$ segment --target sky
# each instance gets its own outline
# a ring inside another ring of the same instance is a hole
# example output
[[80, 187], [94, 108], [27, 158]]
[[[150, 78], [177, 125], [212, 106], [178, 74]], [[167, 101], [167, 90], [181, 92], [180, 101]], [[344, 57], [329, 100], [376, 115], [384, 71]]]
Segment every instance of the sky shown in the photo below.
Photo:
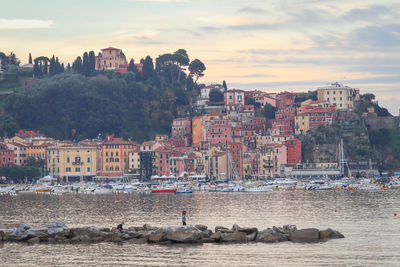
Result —
[[187, 50], [191, 60], [198, 58], [206, 65], [205, 76], [198, 82], [209, 83], [221, 83], [225, 79], [229, 88], [256, 89], [270, 92], [289, 91], [295, 92], [312, 90], [336, 81], [354, 88], [359, 88], [361, 93], [375, 93], [380, 104], [387, 108], [394, 115], [399, 115], [400, 97], [400, 2], [396, 0], [249, 0], [117, 0], [110, 1], [97, 0], [0, 0], [0, 51], [7, 53], [13, 51], [23, 63], [27, 63], [29, 51], [34, 57], [57, 55], [62, 62], [71, 62], [85, 51], [93, 50], [96, 54], [103, 48], [111, 46], [122, 49], [128, 59], [134, 58], [136, 63], [148, 54], [154, 59], [161, 54], [170, 53], [182, 48]]

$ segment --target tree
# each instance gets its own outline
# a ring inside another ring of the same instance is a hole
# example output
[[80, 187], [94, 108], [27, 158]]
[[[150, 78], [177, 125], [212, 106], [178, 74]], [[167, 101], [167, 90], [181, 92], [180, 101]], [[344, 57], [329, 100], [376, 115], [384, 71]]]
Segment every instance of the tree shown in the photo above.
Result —
[[154, 69], [153, 60], [150, 56], [146, 56], [146, 58], [142, 61], [141, 62], [143, 65], [142, 71], [143, 73], [143, 79], [146, 80], [152, 77]]
[[30, 52], [29, 55], [29, 61], [28, 59], [29, 64], [32, 64], [32, 57]]
[[20, 61], [13, 52], [9, 52], [11, 53], [8, 56], [9, 60], [9, 64], [11, 64], [19, 66], [20, 62]]
[[82, 60], [80, 56], [78, 56], [75, 61], [74, 61], [72, 65], [72, 69], [77, 73], [81, 74], [82, 72]]
[[82, 71], [81, 74], [83, 74], [83, 75], [88, 77], [89, 75], [90, 77], [90, 71], [89, 56], [87, 52], [84, 52], [83, 57], [82, 67]]
[[218, 88], [213, 88], [210, 92], [209, 94], [209, 98], [211, 102], [219, 102], [224, 101], [224, 95]]
[[131, 59], [128, 66], [128, 72], [134, 72], [135, 74], [136, 70], [136, 67], [134, 63], [134, 59]]
[[277, 110], [277, 108], [273, 106], [268, 103], [266, 103], [266, 105], [264, 107], [264, 111], [263, 113], [264, 117], [268, 118], [269, 119], [273, 119], [275, 118], [275, 114]]
[[204, 76], [204, 73], [203, 73], [206, 69], [205, 65], [199, 59], [195, 59], [190, 63], [189, 68], [190, 74], [195, 76], [195, 80], [194, 82], [196, 85], [199, 78]]
[[246, 97], [245, 100], [245, 105], [253, 105], [254, 107], [255, 103], [255, 99], [251, 97]]
[[71, 66], [69, 62], [67, 65], [67, 71], [70, 72], [71, 70]]
[[366, 93], [368, 94], [363, 94], [362, 96], [364, 100], [370, 102], [375, 99], [375, 95], [370, 93]]
[[88, 63], [89, 61], [89, 75], [93, 75], [95, 71], [96, 63], [95, 55], [94, 51], [90, 51], [89, 54]]
[[228, 89], [227, 85], [225, 80], [224, 80], [222, 85], [225, 89], [226, 92]]

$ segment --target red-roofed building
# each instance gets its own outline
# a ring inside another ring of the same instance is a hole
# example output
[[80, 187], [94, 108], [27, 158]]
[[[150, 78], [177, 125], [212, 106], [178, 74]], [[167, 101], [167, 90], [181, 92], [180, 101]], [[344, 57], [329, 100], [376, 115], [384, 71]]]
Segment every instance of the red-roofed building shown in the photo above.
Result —
[[114, 138], [113, 136], [109, 135], [106, 140], [101, 146], [102, 155], [101, 153], [102, 164], [101, 175], [104, 176], [122, 176], [125, 170], [129, 170], [129, 154], [135, 151], [136, 145], [135, 143], [130, 141], [126, 141], [121, 138]]
[[14, 163], [14, 155], [13, 151], [6, 146], [6, 144], [2, 143], [0, 145], [0, 166], [3, 167], [11, 167]]
[[112, 70], [122, 72], [126, 72], [127, 70], [127, 65], [128, 63], [124, 54], [121, 49], [116, 48], [112, 47], [108, 47], [108, 48], [101, 49], [101, 52], [95, 58], [96, 62], [95, 67], [96, 70]]
[[233, 104], [237, 104], [244, 105], [245, 103], [245, 92], [242, 90], [237, 89], [233, 89], [231, 90], [225, 91], [224, 95], [225, 99], [225, 105]]
[[297, 139], [292, 139], [285, 141], [285, 145], [287, 148], [287, 164], [294, 166], [297, 164], [301, 163], [302, 158], [301, 155], [301, 140]]

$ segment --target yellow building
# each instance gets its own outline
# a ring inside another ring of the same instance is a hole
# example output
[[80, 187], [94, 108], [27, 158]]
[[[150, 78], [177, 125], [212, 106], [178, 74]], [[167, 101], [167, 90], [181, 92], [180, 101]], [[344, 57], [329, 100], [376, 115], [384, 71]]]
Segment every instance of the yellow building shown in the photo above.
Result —
[[125, 141], [121, 138], [115, 138], [111, 136], [107, 136], [108, 140], [102, 144], [101, 148], [102, 152], [101, 156], [102, 160], [102, 167], [101, 172], [103, 176], [119, 176], [123, 175], [124, 170], [129, 170], [129, 153], [136, 151], [135, 150], [135, 143], [129, 141]]
[[46, 160], [47, 150], [48, 144], [44, 144], [40, 145], [27, 145], [26, 148], [26, 157], [29, 158], [34, 158], [37, 160], [41, 159], [42, 160]]
[[269, 146], [271, 147], [264, 147], [262, 148], [260, 153], [259, 154], [259, 165], [258, 174], [262, 177], [273, 177], [274, 173], [274, 166], [275, 164], [273, 147]]
[[354, 100], [358, 97], [359, 91], [358, 89], [351, 88], [348, 86], [344, 86], [336, 82], [328, 86], [319, 88], [317, 89], [318, 99], [320, 101], [328, 101], [331, 105], [335, 105], [336, 109], [353, 110], [354, 106]]
[[201, 142], [202, 140], [202, 125], [203, 117], [194, 117], [192, 120], [192, 140], [193, 144], [196, 144]]
[[110, 47], [102, 49], [101, 48], [101, 52], [96, 57], [96, 64], [95, 66], [96, 70], [118, 70], [121, 64], [122, 65], [126, 65], [127, 61], [125, 56], [121, 49]]
[[210, 168], [210, 176], [219, 179], [226, 179], [228, 174], [227, 165], [227, 153], [224, 151], [216, 151], [211, 155]]
[[97, 167], [97, 147], [93, 146], [67, 146], [62, 147], [49, 147], [47, 151], [47, 170], [50, 175], [58, 177], [62, 180], [68, 181], [68, 177], [92, 177], [96, 175]]
[[306, 115], [299, 114], [299, 115], [295, 117], [295, 134], [297, 135], [301, 135], [299, 134], [305, 135], [309, 130], [309, 117], [310, 116]]

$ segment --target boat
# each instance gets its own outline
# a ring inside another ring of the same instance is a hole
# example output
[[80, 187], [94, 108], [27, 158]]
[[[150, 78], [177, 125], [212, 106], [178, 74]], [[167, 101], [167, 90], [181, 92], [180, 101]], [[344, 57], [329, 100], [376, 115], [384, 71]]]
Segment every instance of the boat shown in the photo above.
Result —
[[154, 193], [174, 193], [178, 190], [175, 188], [155, 188], [157, 189], [152, 189], [151, 192]]
[[262, 186], [258, 186], [247, 188], [246, 187], [245, 192], [268, 192], [273, 191], [273, 186], [269, 185], [264, 185]]
[[182, 188], [178, 188], [175, 192], [177, 194], [193, 193], [192, 189], [191, 188], [187, 188], [186, 187]]

